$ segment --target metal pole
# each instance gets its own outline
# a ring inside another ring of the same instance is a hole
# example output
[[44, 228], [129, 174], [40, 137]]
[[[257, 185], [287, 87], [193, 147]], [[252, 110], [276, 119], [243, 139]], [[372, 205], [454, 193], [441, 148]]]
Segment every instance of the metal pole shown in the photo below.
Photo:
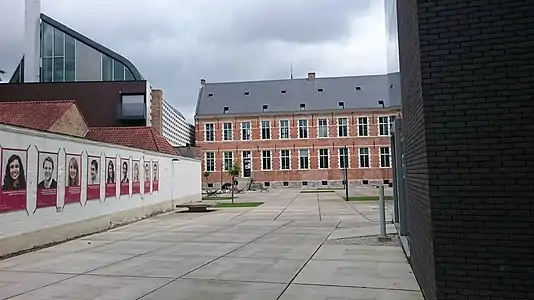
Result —
[[345, 148], [345, 152], [346, 156], [342, 159], [345, 161], [345, 166], [344, 164], [345, 170], [345, 201], [349, 201], [349, 176], [348, 167], [347, 169], [349, 162], [349, 151], [346, 145]]
[[384, 191], [384, 187], [382, 184], [378, 186], [379, 190], [379, 204], [380, 224], [380, 237], [378, 238], [386, 238], [386, 223], [385, 202]]

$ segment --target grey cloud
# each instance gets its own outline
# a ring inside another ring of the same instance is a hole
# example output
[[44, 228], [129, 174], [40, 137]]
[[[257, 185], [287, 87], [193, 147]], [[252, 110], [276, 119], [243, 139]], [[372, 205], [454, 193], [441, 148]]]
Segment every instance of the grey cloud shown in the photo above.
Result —
[[[289, 78], [289, 65], [293, 64], [295, 77], [304, 77], [308, 71], [316, 71], [319, 76], [337, 76], [374, 73], [381, 73], [385, 59], [376, 49], [383, 47], [382, 41], [368, 38], [377, 35], [383, 35], [383, 8], [374, 0], [222, 0], [215, 1], [132, 0], [43, 0], [43, 11], [57, 20], [120, 53], [132, 61], [154, 87], [163, 89], [165, 98], [191, 119], [194, 112], [200, 80], [204, 78], [211, 82]], [[22, 54], [23, 14], [23, 1], [3, 1], [0, 5], [0, 28], [13, 28], [8, 32], [0, 30], [0, 68], [11, 74]]]

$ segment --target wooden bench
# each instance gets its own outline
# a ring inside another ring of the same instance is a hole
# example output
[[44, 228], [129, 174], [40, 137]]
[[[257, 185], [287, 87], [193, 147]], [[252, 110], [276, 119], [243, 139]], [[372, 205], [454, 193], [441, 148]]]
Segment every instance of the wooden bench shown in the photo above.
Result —
[[191, 212], [207, 212], [209, 207], [211, 207], [215, 205], [216, 203], [209, 202], [211, 203], [203, 202], [190, 202], [192, 203], [187, 203], [179, 204], [175, 205], [175, 208], [188, 208], [188, 211]]

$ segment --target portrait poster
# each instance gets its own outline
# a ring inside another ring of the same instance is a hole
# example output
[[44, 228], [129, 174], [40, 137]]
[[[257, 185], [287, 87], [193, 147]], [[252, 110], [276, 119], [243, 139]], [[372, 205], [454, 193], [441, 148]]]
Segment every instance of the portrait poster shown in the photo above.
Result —
[[21, 210], [26, 210], [27, 180], [27, 150], [3, 148], [1, 152], [1, 166], [2, 182], [0, 196], [0, 213]]
[[133, 171], [132, 178], [132, 194], [140, 194], [140, 161], [138, 160], [134, 160], [132, 161], [133, 165], [132, 170]]
[[100, 199], [101, 171], [100, 161], [100, 157], [94, 156], [88, 156], [87, 167], [87, 186], [86, 188], [87, 200], [93, 200]]
[[106, 179], [105, 190], [105, 196], [108, 197], [116, 197], [116, 176], [115, 172], [116, 170], [115, 165], [116, 159], [114, 158], [108, 158], [110, 157], [106, 158], [106, 174], [105, 181]]
[[152, 162], [152, 172], [153, 176], [152, 183], [152, 191], [158, 191], [159, 189], [159, 167], [158, 162]]
[[36, 208], [53, 207], [57, 207], [57, 185], [58, 173], [57, 169], [58, 155], [57, 153], [47, 152], [43, 152], [39, 151], [38, 156], [38, 166], [37, 170], [38, 176], [37, 183]]
[[144, 194], [151, 193], [151, 182], [150, 162], [146, 161], [145, 160], [144, 167]]
[[129, 195], [130, 177], [130, 172], [129, 159], [125, 158], [121, 158], [120, 173], [120, 195]]
[[66, 177], [65, 184], [65, 199], [64, 203], [66, 204], [70, 203], [81, 202], [81, 166], [81, 155], [77, 154], [66, 154], [66, 166], [65, 173]]

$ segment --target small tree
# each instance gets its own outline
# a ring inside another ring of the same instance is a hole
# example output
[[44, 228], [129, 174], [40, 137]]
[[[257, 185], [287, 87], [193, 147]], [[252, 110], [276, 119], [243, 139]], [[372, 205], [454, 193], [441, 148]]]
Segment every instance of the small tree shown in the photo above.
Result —
[[238, 166], [234, 165], [227, 171], [228, 173], [231, 177], [231, 184], [232, 186], [231, 193], [232, 205], [234, 202], [234, 196], [235, 184], [234, 186], [236, 176], [239, 176], [240, 172], [240, 170]]

